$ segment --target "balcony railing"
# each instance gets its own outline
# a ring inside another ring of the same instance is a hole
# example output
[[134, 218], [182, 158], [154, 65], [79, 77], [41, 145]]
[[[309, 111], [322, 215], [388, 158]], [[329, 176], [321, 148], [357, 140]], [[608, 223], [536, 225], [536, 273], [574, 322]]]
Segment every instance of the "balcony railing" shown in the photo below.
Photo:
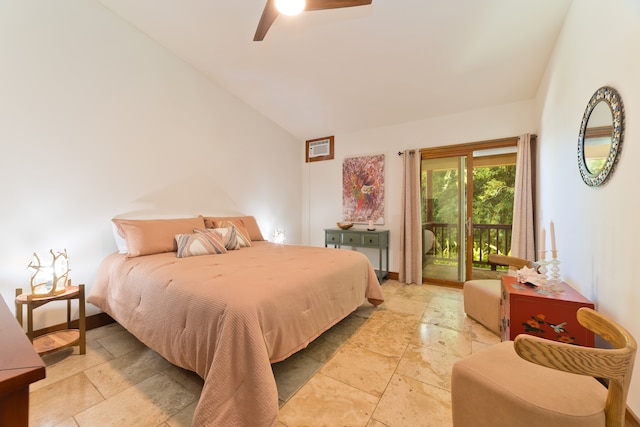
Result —
[[[511, 224], [472, 224], [473, 234], [473, 265], [479, 267], [489, 267], [488, 256], [491, 253], [508, 255], [510, 251], [512, 228]], [[426, 247], [430, 243], [426, 232], [423, 244], [428, 255], [432, 256], [434, 261], [439, 262], [456, 261], [458, 257], [459, 240], [460, 232], [458, 224], [436, 223], [423, 224], [424, 230], [430, 230], [433, 234], [433, 243], [428, 251]]]

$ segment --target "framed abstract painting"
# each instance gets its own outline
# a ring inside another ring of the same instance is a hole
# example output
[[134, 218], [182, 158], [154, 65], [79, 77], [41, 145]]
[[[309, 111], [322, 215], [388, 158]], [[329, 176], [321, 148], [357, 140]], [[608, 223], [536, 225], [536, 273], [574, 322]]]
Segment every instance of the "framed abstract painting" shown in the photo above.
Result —
[[345, 158], [343, 162], [343, 220], [355, 223], [367, 223], [370, 219], [376, 224], [384, 224], [384, 154]]

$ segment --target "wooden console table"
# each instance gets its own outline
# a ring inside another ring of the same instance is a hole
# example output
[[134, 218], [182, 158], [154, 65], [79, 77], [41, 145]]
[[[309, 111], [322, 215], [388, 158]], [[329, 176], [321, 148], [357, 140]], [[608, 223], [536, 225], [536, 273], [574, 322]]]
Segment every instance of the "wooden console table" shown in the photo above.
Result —
[[594, 334], [579, 324], [576, 318], [576, 312], [581, 307], [587, 307], [594, 308], [594, 304], [589, 300], [564, 282], [560, 282], [561, 292], [552, 292], [517, 282], [514, 276], [502, 276], [501, 305], [501, 321], [500, 328], [502, 341], [515, 339], [518, 334], [524, 333], [552, 340], [586, 346], [594, 347]]
[[[344, 246], [371, 248], [377, 249], [379, 253], [379, 263], [376, 272], [379, 283], [389, 277], [389, 230], [374, 230], [372, 231], [352, 228], [345, 230], [338, 228], [325, 229], [325, 247], [332, 245], [337, 248]], [[383, 270], [383, 250], [386, 256], [384, 265], [385, 267]]]
[[29, 403], [29, 385], [45, 377], [45, 364], [35, 351], [25, 333], [9, 310], [4, 300], [0, 296], [0, 348], [0, 426], [28, 427]]

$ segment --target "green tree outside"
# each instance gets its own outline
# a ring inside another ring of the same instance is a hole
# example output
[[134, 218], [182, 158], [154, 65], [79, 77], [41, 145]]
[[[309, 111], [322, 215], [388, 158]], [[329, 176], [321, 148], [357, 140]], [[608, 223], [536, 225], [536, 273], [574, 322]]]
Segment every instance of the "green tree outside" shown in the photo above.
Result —
[[[497, 224], [512, 225], [516, 168], [515, 163], [497, 166], [473, 168], [473, 224]], [[457, 169], [433, 170], [431, 176], [431, 201], [426, 198], [427, 173], [422, 171], [422, 201], [423, 223], [430, 222], [457, 225], [459, 220], [458, 214], [459, 210], [459, 178]], [[440, 248], [445, 256], [457, 256], [458, 241], [458, 233], [454, 233], [449, 239], [445, 239], [445, 247]], [[484, 247], [480, 248], [480, 238], [478, 233], [474, 233], [474, 259], [480, 259], [480, 251], [497, 253], [499, 248], [489, 248], [485, 237], [483, 243]], [[500, 230], [499, 240], [508, 238], [504, 230]]]

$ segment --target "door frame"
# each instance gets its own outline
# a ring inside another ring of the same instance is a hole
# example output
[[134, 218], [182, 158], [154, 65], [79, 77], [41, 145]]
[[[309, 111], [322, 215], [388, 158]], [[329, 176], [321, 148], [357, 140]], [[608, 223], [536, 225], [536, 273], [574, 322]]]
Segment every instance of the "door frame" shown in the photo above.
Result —
[[[471, 227], [473, 219], [473, 152], [477, 151], [517, 146], [518, 137], [505, 138], [475, 142], [428, 148], [421, 149], [421, 160], [449, 157], [457, 157], [466, 156], [467, 160], [466, 165], [466, 209], [464, 222], [465, 250], [465, 280], [472, 277], [473, 251], [473, 231]], [[423, 276], [423, 283], [428, 282], [447, 286], [462, 287], [464, 282], [441, 279], [429, 278], [427, 281]]]

